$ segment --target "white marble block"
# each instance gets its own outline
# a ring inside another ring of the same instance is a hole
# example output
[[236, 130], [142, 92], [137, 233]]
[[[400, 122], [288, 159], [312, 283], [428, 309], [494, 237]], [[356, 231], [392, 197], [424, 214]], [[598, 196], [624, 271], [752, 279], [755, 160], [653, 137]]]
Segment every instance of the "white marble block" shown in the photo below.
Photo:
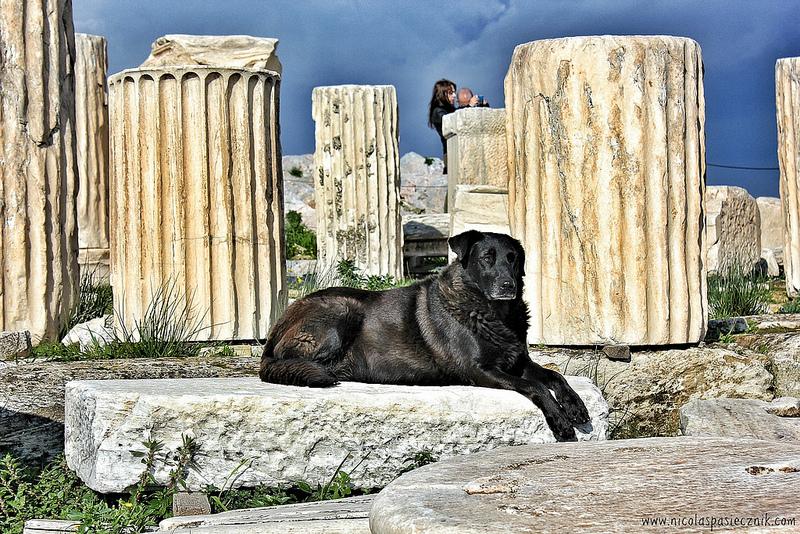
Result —
[[74, 302], [78, 284], [78, 243], [76, 201], [77, 186], [74, 77], [75, 41], [72, 17], [72, 3], [68, 0], [33, 0], [17, 2], [3, 0], [0, 4], [0, 219], [2, 226], [0, 233], [0, 330], [11, 331], [29, 330], [34, 341], [44, 338], [55, 339]]
[[784, 241], [784, 268], [787, 292], [790, 297], [800, 296], [800, 57], [778, 59], [776, 63], [776, 97], [778, 140], [778, 155], [780, 171], [780, 196], [783, 207]]
[[403, 273], [402, 252], [403, 241], [400, 208], [400, 182], [398, 138], [398, 112], [395, 88], [391, 86], [342, 85], [314, 88], [312, 96], [312, 112], [315, 123], [316, 146], [314, 155], [317, 220], [317, 244], [319, 265], [323, 272], [333, 271], [340, 260], [349, 259], [366, 274], [401, 277]]
[[650, 345], [694, 343], [703, 339], [707, 318], [705, 249], [703, 219], [705, 124], [701, 48], [691, 39], [666, 36], [596, 36], [543, 40], [516, 46], [505, 81], [509, 168], [509, 202], [511, 230], [526, 248], [526, 299], [531, 309], [530, 342], [560, 345], [625, 344]]
[[77, 209], [78, 223], [79, 262], [82, 273], [87, 272], [106, 279], [109, 273], [109, 188], [108, 167], [109, 137], [106, 77], [107, 73], [107, 42], [103, 37], [78, 33], [76, 39], [75, 83], [76, 87], [75, 97], [78, 173], [79, 179]]
[[[461, 386], [435, 387], [376, 385], [350, 382], [322, 389], [266, 384], [255, 378], [193, 379], [73, 381], [65, 386], [65, 451], [68, 464], [90, 488], [103, 492], [120, 492], [136, 483], [143, 468], [140, 457], [146, 438], [162, 441], [166, 451], [174, 451], [181, 443], [183, 434], [193, 436], [200, 447], [198, 455], [199, 473], [190, 472], [187, 482], [190, 489], [200, 489], [207, 483], [222, 488], [229, 476], [245, 459], [248, 465], [235, 480], [235, 486], [280, 485], [303, 479], [313, 485], [327, 483], [340, 463], [349, 455], [343, 466], [356, 488], [383, 487], [396, 477], [417, 453], [426, 452], [439, 459], [509, 445], [555, 442], [539, 409], [521, 394], [510, 391]], [[598, 388], [587, 378], [568, 377], [569, 382], [586, 404], [593, 422], [577, 432], [579, 440], [603, 440], [608, 426], [608, 406]], [[168, 480], [169, 466], [156, 465], [155, 480], [162, 485]]]
[[705, 198], [705, 215], [707, 239], [707, 270], [724, 273], [733, 269], [743, 273], [749, 273], [760, 259], [761, 253], [761, 226], [760, 211], [756, 201], [744, 188], [729, 186], [707, 186]]
[[506, 142], [506, 114], [504, 109], [494, 109], [482, 107], [460, 109], [455, 112], [444, 116], [442, 126], [444, 135], [447, 140], [448, 168], [448, 211], [452, 212], [455, 200], [455, 187], [462, 184], [471, 185], [487, 185], [505, 189], [508, 187], [507, 140]]
[[121, 318], [130, 328], [142, 317], [158, 288], [172, 287], [192, 300], [203, 329], [195, 339], [263, 339], [285, 306], [286, 290], [281, 153], [279, 135], [279, 75], [272, 71], [192, 65], [130, 69], [109, 78], [111, 129], [112, 248], [111, 259], [115, 303], [124, 311]]
[[[450, 228], [449, 235], [453, 236], [469, 230], [510, 234], [510, 229], [508, 219], [508, 192], [506, 188], [487, 185], [459, 185], [455, 185], [453, 197], [453, 206], [450, 213]], [[451, 262], [457, 257], [451, 250], [448, 257]]]

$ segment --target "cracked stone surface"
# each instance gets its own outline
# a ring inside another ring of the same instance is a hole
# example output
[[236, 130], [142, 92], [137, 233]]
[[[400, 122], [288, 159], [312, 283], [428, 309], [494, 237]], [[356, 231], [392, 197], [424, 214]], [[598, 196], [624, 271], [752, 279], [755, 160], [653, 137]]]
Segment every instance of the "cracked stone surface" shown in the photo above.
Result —
[[[665, 530], [642, 526], [644, 518], [704, 516], [705, 524], [680, 527], [680, 532], [709, 532], [711, 517], [749, 517], [796, 518], [800, 503], [800, 443], [718, 438], [680, 437], [511, 447], [456, 458], [423, 467], [401, 476], [377, 495], [370, 512], [370, 529], [373, 534], [447, 533], [534, 532], [636, 533]], [[796, 524], [784, 528], [734, 529], [738, 532], [796, 532]], [[715, 531], [728, 532], [733, 530], [717, 523]]]
[[696, 343], [703, 339], [706, 322], [705, 234], [702, 230], [704, 178], [705, 117], [700, 46], [688, 38], [665, 36], [596, 36], [541, 40], [516, 46], [505, 80], [509, 175], [509, 207], [512, 232], [526, 247], [526, 298], [531, 310], [530, 343], [556, 345], [626, 344], [631, 346]]
[[[555, 441], [540, 412], [529, 400], [515, 392], [462, 386], [440, 387], [389, 386], [346, 382], [334, 388], [316, 389], [265, 384], [254, 378], [230, 379], [74, 381], [66, 385], [65, 450], [68, 464], [90, 488], [103, 492], [119, 492], [136, 483], [142, 469], [140, 453], [146, 439], [160, 440], [171, 454], [181, 443], [182, 435], [194, 436], [201, 449], [196, 457], [200, 473], [190, 472], [187, 482], [190, 490], [212, 484], [222, 488], [232, 471], [239, 468], [235, 486], [282, 485], [297, 480], [326, 484], [342, 461], [355, 487], [383, 487], [401, 472], [417, 452], [426, 451], [439, 459], [503, 446]], [[593, 423], [579, 430], [579, 439], [604, 440], [607, 426], [607, 404], [597, 388], [584, 378], [568, 377], [569, 382], [587, 404]], [[166, 483], [170, 467], [158, 462], [154, 475], [158, 483]]]

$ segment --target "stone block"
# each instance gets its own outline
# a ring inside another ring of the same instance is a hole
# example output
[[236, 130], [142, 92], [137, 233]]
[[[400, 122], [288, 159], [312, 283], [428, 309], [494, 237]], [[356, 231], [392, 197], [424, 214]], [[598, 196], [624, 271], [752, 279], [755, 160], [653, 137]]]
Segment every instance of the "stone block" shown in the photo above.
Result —
[[78, 288], [78, 244], [76, 200], [78, 184], [76, 157], [74, 61], [76, 53], [71, 0], [31, 0], [26, 2], [3, 2], [0, 12], [0, 149], [0, 185], [3, 189], [0, 210], [0, 330], [14, 331], [29, 330], [34, 340], [54, 339], [72, 307]]
[[453, 211], [455, 196], [456, 185], [487, 185], [507, 190], [509, 176], [508, 172], [506, 130], [506, 114], [504, 109], [492, 109], [484, 107], [460, 109], [443, 117], [442, 130], [447, 142], [448, 166], [448, 211]]
[[205, 66], [262, 71], [267, 71], [280, 75], [283, 69], [277, 54], [278, 39], [247, 36], [248, 35], [226, 35], [222, 36], [200, 35], [170, 34], [158, 38], [151, 46], [151, 54], [140, 67], [144, 68], [186, 66]]
[[775, 70], [777, 126], [778, 134], [778, 156], [780, 172], [780, 185], [779, 189], [783, 214], [783, 237], [784, 267], [787, 292], [791, 298], [800, 295], [800, 156], [800, 100], [797, 96], [800, 91], [800, 57], [777, 59]]
[[81, 275], [92, 273], [101, 278], [109, 276], [109, 135], [107, 85], [107, 45], [104, 37], [77, 33], [76, 37], [75, 92], [77, 156], [79, 182], [77, 203], [78, 223], [79, 261]]
[[64, 390], [66, 382], [74, 380], [137, 379], [227, 377], [256, 376], [263, 348], [259, 347], [258, 354], [249, 354], [245, 357], [218, 355], [99, 360], [89, 360], [65, 362], [38, 359], [9, 365], [0, 365], [0, 450], [12, 452], [16, 456], [30, 463], [39, 463], [49, 461], [64, 450]]
[[711, 436], [737, 438], [747, 438], [776, 441], [800, 441], [800, 417], [782, 417], [769, 412], [772, 403], [759, 400], [718, 398], [705, 400], [696, 399], [680, 407], [681, 432], [686, 436]]
[[[232, 471], [245, 459], [248, 469], [240, 469], [235, 486], [278, 485], [301, 479], [313, 484], [326, 484], [343, 460], [355, 488], [382, 487], [395, 478], [415, 454], [425, 450], [439, 459], [505, 445], [553, 442], [553, 437], [540, 412], [531, 401], [515, 392], [471, 387], [422, 387], [343, 383], [333, 388], [319, 389], [265, 384], [256, 379], [242, 379], [74, 381], [67, 384], [65, 396], [65, 451], [68, 464], [93, 490], [116, 493], [136, 483], [143, 465], [134, 453], [146, 450], [142, 442], [147, 438], [163, 441], [166, 451], [175, 451], [185, 434], [193, 436], [199, 445], [199, 473], [190, 472], [187, 481], [189, 490], [201, 489], [206, 483], [223, 487]], [[593, 423], [578, 431], [579, 439], [605, 439], [607, 406], [599, 390], [587, 379], [568, 377], [569, 382], [587, 404]], [[156, 483], [165, 484], [170, 467], [158, 464], [154, 473]]]
[[707, 346], [680, 350], [632, 351], [630, 362], [610, 361], [600, 351], [539, 348], [530, 348], [531, 358], [539, 364], [570, 375], [589, 376], [602, 390], [609, 403], [611, 414], [610, 424], [615, 428], [615, 434], [621, 437], [678, 436], [680, 426], [679, 407], [691, 400], [726, 397], [747, 398], [769, 401], [775, 394], [776, 366], [763, 355], [742, 355], [726, 348]]
[[[453, 207], [450, 214], [450, 237], [469, 230], [507, 234], [511, 233], [508, 221], [508, 189], [487, 185], [455, 185]], [[450, 251], [449, 256], [450, 261], [455, 260], [455, 254]]]
[[510, 230], [508, 222], [508, 189], [486, 185], [457, 185], [455, 188], [453, 208], [450, 219], [450, 237], [468, 230], [475, 230], [509, 234]]
[[111, 263], [114, 299], [121, 307], [120, 320], [133, 330], [156, 294], [170, 287], [196, 308], [201, 330], [195, 337], [199, 340], [263, 339], [283, 309], [287, 299], [279, 123], [279, 76], [270, 70], [185, 65], [130, 69], [109, 78], [111, 122], [112, 240]]
[[703, 209], [705, 153], [705, 113], [700, 46], [690, 39], [666, 36], [594, 36], [542, 40], [516, 46], [505, 81], [509, 168], [509, 202], [511, 230], [526, 249], [525, 299], [532, 311], [528, 342], [558, 345], [626, 344], [631, 346], [697, 343], [704, 337], [707, 314]]
[[332, 271], [340, 260], [349, 259], [364, 273], [370, 275], [390, 275], [398, 279], [403, 276], [402, 251], [403, 241], [400, 208], [400, 176], [397, 97], [394, 86], [373, 86], [344, 85], [314, 88], [312, 95], [312, 113], [315, 123], [315, 169], [318, 261], [322, 271]]
[[[598, 533], [621, 532], [707, 532], [712, 530], [712, 518], [718, 532], [797, 532], [795, 521], [800, 504], [800, 478], [797, 474], [800, 443], [736, 439], [684, 437], [513, 447], [455, 458], [404, 474], [378, 494], [369, 513], [371, 534], [401, 534], [417, 532], [432, 534], [507, 532], [575, 532]], [[744, 518], [763, 522], [753, 529], [722, 522]], [[780, 517], [793, 522], [775, 527], [763, 525], [765, 514], [773, 521]], [[661, 520], [677, 520], [676, 526], [656, 527]], [[684, 525], [680, 520], [692, 520], [694, 524]], [[646, 527], [644, 521], [655, 521]]]
[[773, 249], [782, 248], [784, 245], [783, 233], [784, 229], [783, 222], [783, 212], [780, 198], [768, 197], [757, 197], [756, 200], [760, 216], [761, 242], [762, 249]]
[[761, 256], [761, 236], [760, 211], [756, 201], [744, 188], [729, 186], [706, 186], [705, 210], [707, 239], [707, 259], [708, 271], [725, 272], [735, 269], [749, 274]]

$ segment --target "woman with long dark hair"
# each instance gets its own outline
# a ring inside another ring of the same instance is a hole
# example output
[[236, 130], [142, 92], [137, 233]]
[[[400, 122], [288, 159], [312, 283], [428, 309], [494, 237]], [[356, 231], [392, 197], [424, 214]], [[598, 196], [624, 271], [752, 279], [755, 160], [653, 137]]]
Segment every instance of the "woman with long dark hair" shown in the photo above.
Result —
[[454, 82], [446, 79], [440, 79], [434, 85], [431, 100], [429, 106], [428, 123], [429, 127], [435, 129], [441, 140], [443, 149], [444, 173], [447, 174], [447, 144], [442, 132], [442, 120], [444, 115], [454, 112], [456, 110], [455, 106], [456, 86]]

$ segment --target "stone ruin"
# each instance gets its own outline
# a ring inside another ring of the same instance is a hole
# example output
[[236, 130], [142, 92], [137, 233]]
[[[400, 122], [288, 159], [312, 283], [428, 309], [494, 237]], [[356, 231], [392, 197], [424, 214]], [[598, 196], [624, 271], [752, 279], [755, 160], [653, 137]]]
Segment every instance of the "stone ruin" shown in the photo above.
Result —
[[3, 225], [0, 258], [3, 273], [0, 282], [0, 330], [29, 330], [34, 340], [54, 338], [72, 306], [77, 293], [78, 279], [78, 235], [75, 197], [78, 184], [76, 157], [74, 60], [76, 53], [71, 4], [68, 0], [40, 0], [38, 9], [30, 9], [23, 3], [4, 3], [0, 15], [0, 55], [3, 59], [0, 71], [0, 179], [3, 188], [0, 216]]
[[516, 47], [505, 81], [510, 166], [509, 203], [512, 233], [522, 241], [527, 254], [525, 297], [532, 311], [528, 342], [561, 345], [625, 344], [644, 345], [696, 343], [703, 339], [707, 320], [706, 297], [705, 236], [702, 228], [705, 155], [705, 113], [700, 46], [690, 39], [664, 36], [632, 37], [603, 36], [566, 38], [537, 41]]
[[761, 231], [760, 235], [761, 245], [761, 259], [766, 263], [767, 275], [774, 277], [779, 276], [783, 270], [783, 257], [784, 237], [783, 212], [780, 199], [772, 197], [758, 197], [756, 200], [759, 211]]
[[[172, 285], [203, 313], [197, 339], [264, 339], [286, 302], [280, 142], [278, 136], [280, 74], [263, 66], [275, 64], [275, 40], [266, 39], [262, 47], [249, 48], [253, 39], [169, 36], [167, 49], [163, 39], [154, 44], [154, 53], [140, 68], [123, 71], [109, 78], [111, 127], [112, 239], [111, 262], [115, 303], [120, 303], [123, 320], [131, 330], [159, 289]], [[202, 51], [219, 48], [232, 52], [214, 66], [207, 59], [220, 57]], [[249, 47], [239, 54], [232, 53], [240, 46]]]
[[761, 256], [761, 211], [756, 200], [744, 188], [729, 186], [708, 186], [706, 190], [705, 203], [705, 215], [707, 242], [707, 268], [709, 272], [727, 273], [733, 270], [747, 275], [755, 268]]
[[109, 258], [109, 145], [109, 134], [106, 79], [107, 73], [107, 44], [104, 37], [77, 33], [75, 37], [76, 47], [75, 76], [75, 97], [78, 175], [79, 179], [77, 207], [78, 220], [79, 263], [82, 277], [87, 273], [101, 279], [108, 279], [110, 271]]
[[370, 86], [344, 85], [314, 88], [312, 96], [312, 112], [315, 123], [316, 150], [314, 155], [317, 219], [318, 272], [328, 273], [334, 271], [339, 260], [350, 259], [364, 273], [372, 275], [389, 275], [399, 279], [403, 276], [402, 233], [399, 196], [398, 108], [395, 88], [391, 86]]
[[777, 120], [778, 130], [778, 152], [780, 171], [780, 195], [783, 208], [784, 240], [783, 256], [787, 294], [791, 297], [797, 297], [800, 293], [800, 106], [797, 96], [800, 91], [800, 57], [778, 59], [775, 67]]
[[[280, 67], [273, 39], [170, 36], [159, 39], [146, 63], [110, 79], [111, 173], [110, 235], [103, 236], [102, 111], [105, 46], [101, 38], [79, 36], [72, 47], [69, 2], [42, 0], [43, 9], [29, 14], [7, 9], [0, 16], [13, 33], [0, 46], [24, 48], [31, 62], [52, 61], [45, 69], [0, 69], [2, 116], [3, 252], [2, 328], [30, 328], [37, 340], [52, 333], [71, 304], [78, 283], [78, 244], [82, 262], [110, 241], [115, 298], [125, 303], [123, 322], [138, 318], [155, 287], [173, 281], [194, 293], [198, 306], [208, 306], [208, 339], [250, 339], [264, 336], [285, 300], [281, 157], [277, 126]], [[742, 195], [708, 188], [703, 212], [703, 103], [700, 50], [691, 40], [668, 37], [597, 37], [541, 41], [517, 47], [506, 81], [508, 109], [484, 111], [473, 130], [465, 121], [471, 110], [452, 116], [451, 234], [478, 225], [489, 231], [510, 227], [529, 249], [528, 272], [535, 342], [565, 344], [609, 343], [666, 344], [699, 342], [705, 327], [705, 252], [701, 220], [718, 235], [750, 232], [764, 212], [747, 199], [734, 212], [749, 213], [740, 227], [726, 222], [725, 205]], [[204, 455], [219, 486], [246, 450], [262, 460], [245, 476], [249, 484], [301, 476], [322, 484], [340, 461], [339, 452], [353, 446], [382, 450], [352, 479], [359, 485], [385, 484], [422, 443], [445, 456], [503, 445], [552, 440], [539, 412], [512, 393], [469, 391], [451, 398], [449, 389], [422, 396], [403, 387], [346, 385], [318, 396], [296, 395], [291, 388], [268, 388], [251, 377], [219, 384], [212, 381], [110, 381], [69, 383], [66, 408], [68, 459], [95, 488], [122, 492], [142, 473], [140, 459], [132, 454], [147, 432], [160, 432], [173, 450], [186, 426], [207, 440]], [[399, 223], [396, 95], [391, 86], [315, 89], [315, 120], [324, 127], [313, 168], [322, 225], [334, 220], [319, 236], [335, 236], [333, 254], [364, 258], [367, 272], [400, 276], [403, 238]], [[777, 66], [782, 205], [788, 257], [791, 253], [796, 181], [797, 114], [785, 95], [797, 81], [797, 64], [782, 59]], [[786, 346], [774, 359], [780, 372], [764, 367], [745, 373], [765, 397], [796, 393], [796, 346]], [[728, 462], [730, 446], [749, 457], [764, 453], [785, 463], [781, 449], [760, 442], [694, 441], [688, 447]], [[517, 473], [499, 483], [487, 471], [473, 480], [453, 480], [453, 496], [501, 494], [527, 475]], [[570, 379], [591, 406], [593, 429], [581, 439], [603, 439], [609, 410], [599, 390], [586, 379]], [[638, 353], [629, 366], [635, 373], [643, 358], [674, 370], [669, 358], [695, 369], [700, 347], [684, 351]], [[326, 420], [338, 422], [325, 440], [306, 429], [313, 421], [301, 419], [326, 402]], [[735, 355], [718, 350], [706, 369], [730, 374]], [[597, 446], [577, 444], [564, 450], [577, 459], [586, 451], [612, 451], [626, 443]], [[541, 458], [516, 448], [491, 457], [509, 461]], [[30, 346], [29, 336], [1, 336], [16, 352]], [[655, 441], [683, 458], [687, 441]], [[69, 66], [74, 55], [78, 92], [73, 109]], [[625, 394], [649, 380], [629, 377], [616, 394]], [[46, 44], [30, 38], [44, 24], [52, 38]], [[530, 96], [539, 112], [523, 118], [523, 105]], [[365, 240], [349, 242], [344, 233], [355, 226]], [[691, 386], [678, 374], [664, 379], [681, 388]], [[233, 405], [237, 417], [212, 412], [216, 408]], [[728, 256], [715, 241], [717, 266]], [[392, 490], [418, 501], [401, 483]], [[620, 471], [627, 476], [639, 466], [632, 460]], [[747, 242], [764, 239], [766, 223]], [[412, 508], [391, 506], [396, 513], [413, 515]], [[385, 414], [403, 410], [402, 424]], [[766, 403], [747, 404], [761, 416]], [[681, 209], [667, 213], [664, 197]], [[695, 463], [717, 471], [697, 453]], [[392, 446], [373, 440], [391, 434]], [[716, 215], [709, 205], [722, 196]], [[668, 474], [674, 462], [658, 465]]]

